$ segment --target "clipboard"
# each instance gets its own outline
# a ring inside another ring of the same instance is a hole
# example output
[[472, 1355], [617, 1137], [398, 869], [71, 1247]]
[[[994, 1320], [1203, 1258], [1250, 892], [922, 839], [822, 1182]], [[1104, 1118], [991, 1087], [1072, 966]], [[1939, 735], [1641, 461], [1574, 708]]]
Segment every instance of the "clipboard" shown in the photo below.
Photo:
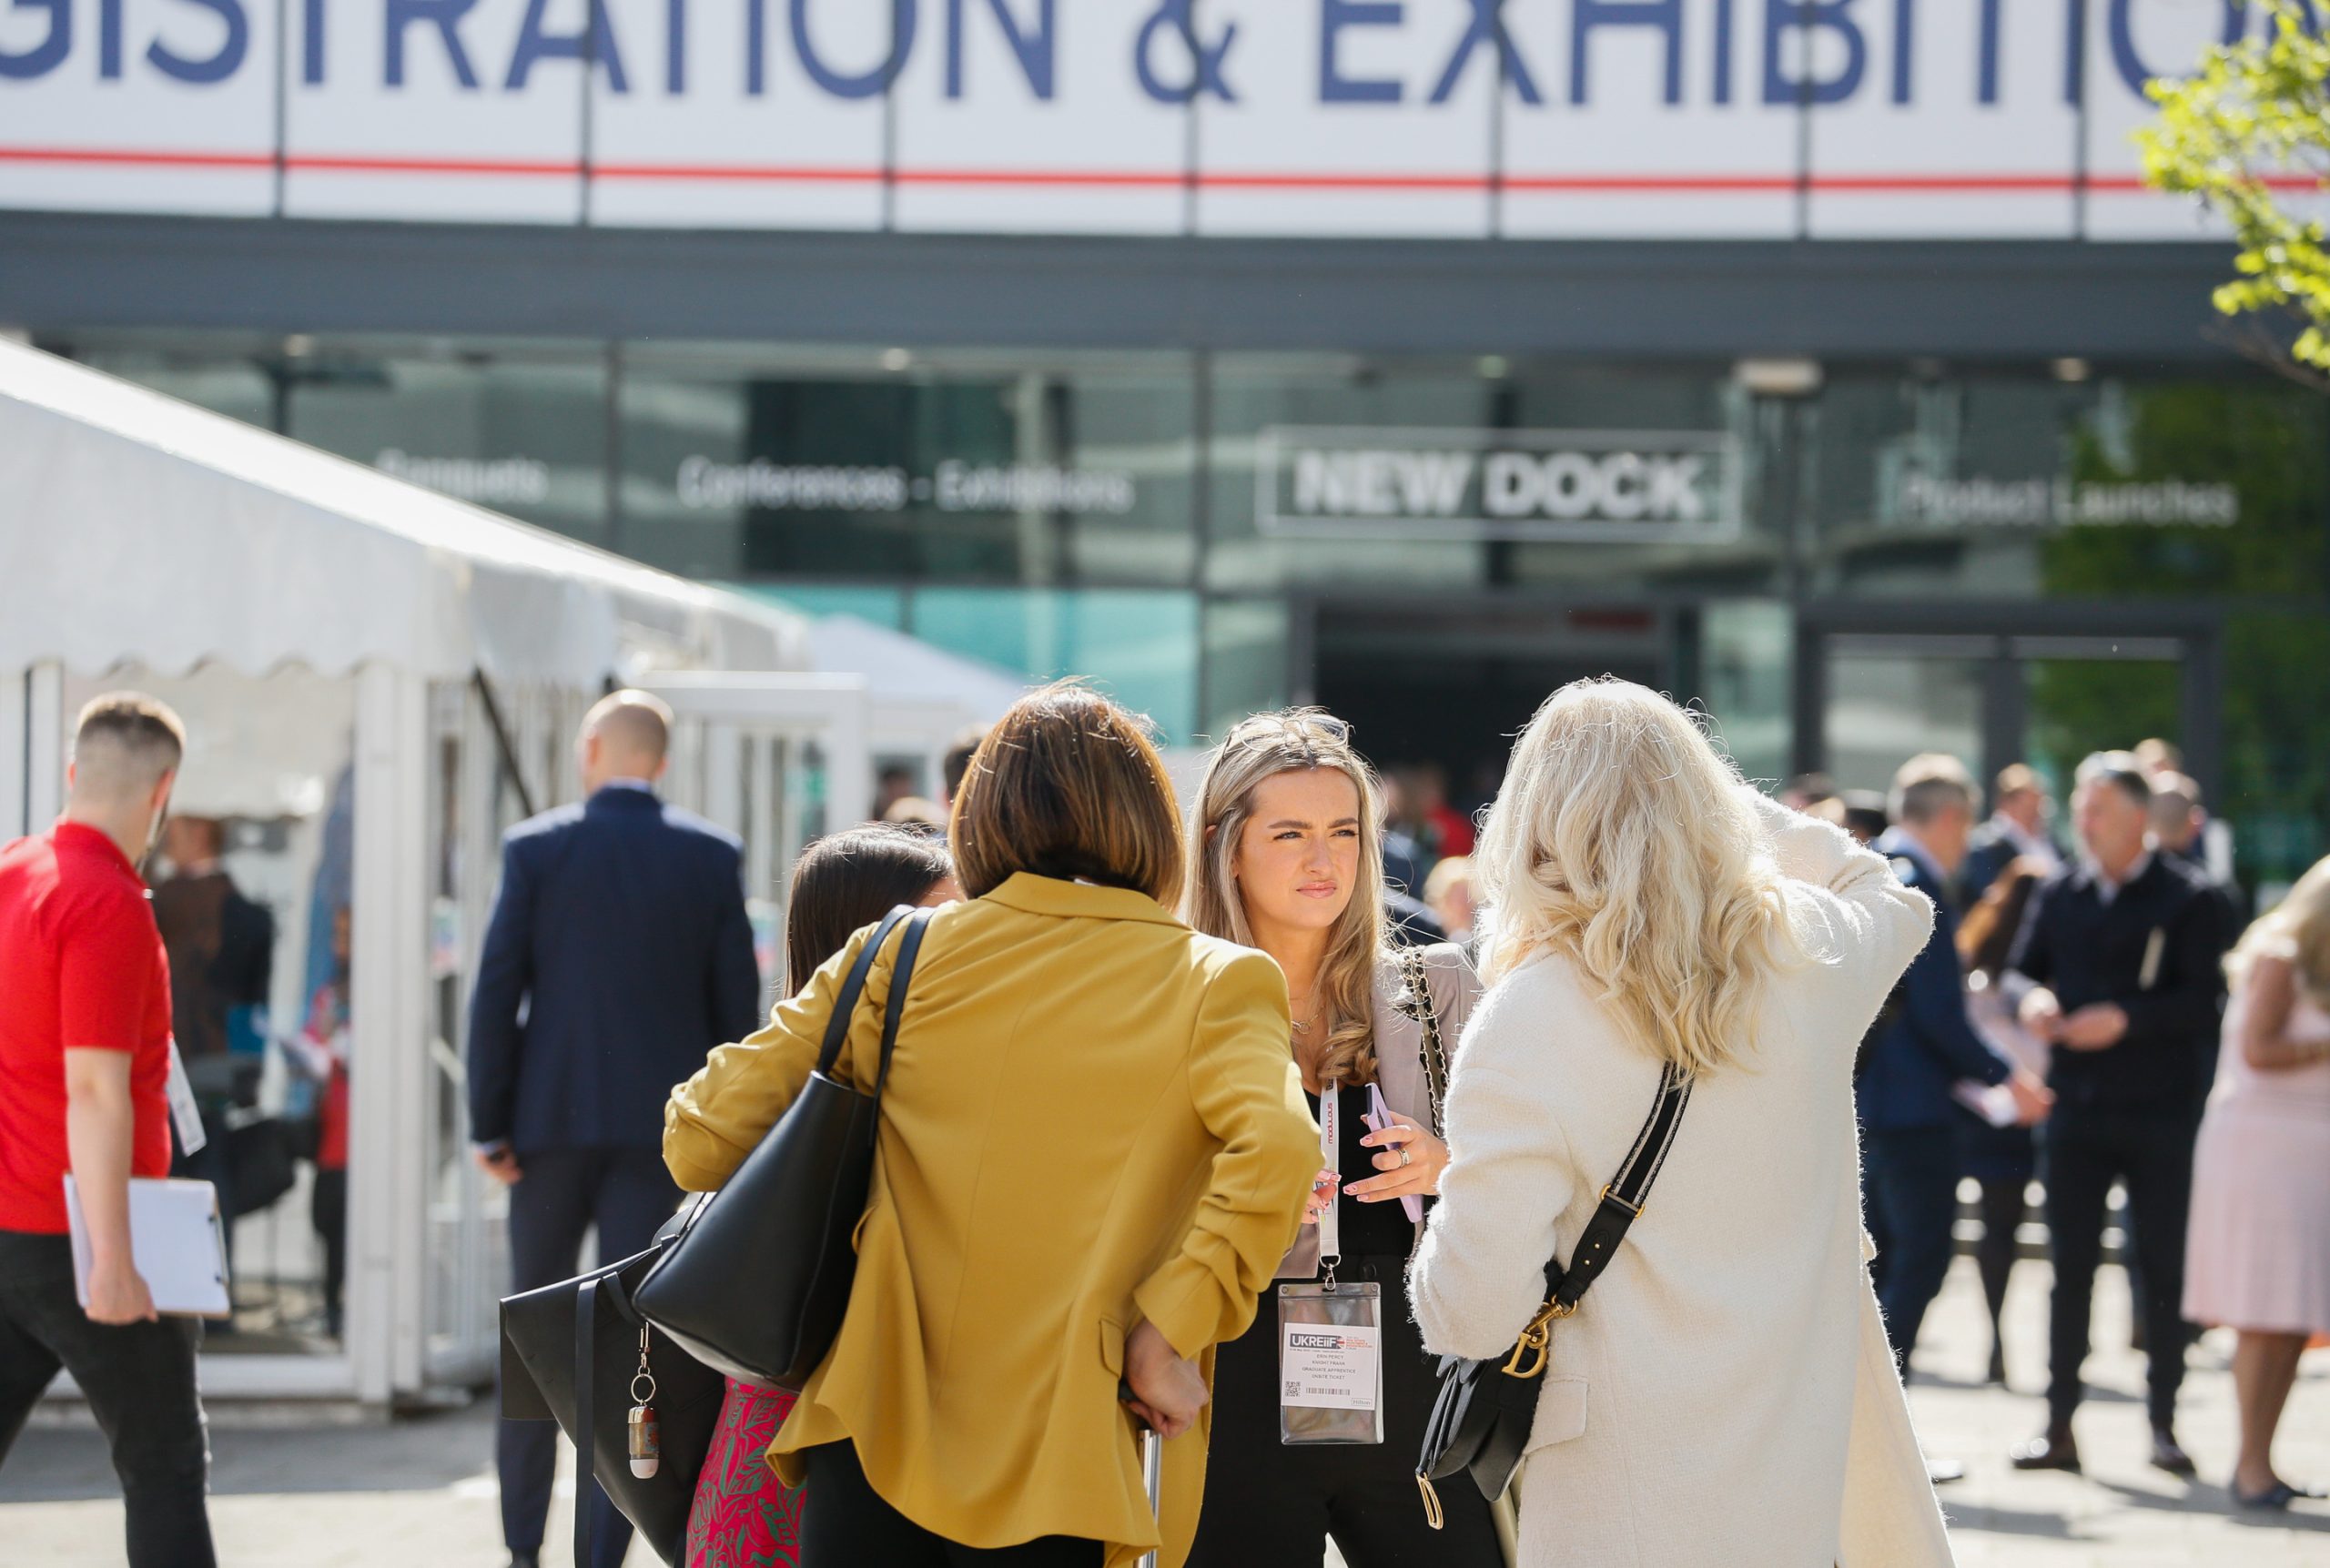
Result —
[[[132, 1256], [158, 1314], [225, 1320], [231, 1315], [225, 1234], [214, 1186], [205, 1180], [132, 1179], [127, 1182]], [[74, 1177], [68, 1171], [63, 1179], [76, 1279], [76, 1300], [86, 1310], [92, 1256], [86, 1224]]]

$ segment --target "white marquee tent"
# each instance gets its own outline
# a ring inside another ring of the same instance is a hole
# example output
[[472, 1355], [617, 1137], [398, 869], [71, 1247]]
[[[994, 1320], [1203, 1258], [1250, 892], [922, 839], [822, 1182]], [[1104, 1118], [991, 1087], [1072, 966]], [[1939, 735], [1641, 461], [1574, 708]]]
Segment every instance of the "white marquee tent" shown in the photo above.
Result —
[[[77, 703], [106, 686], [137, 684], [177, 704], [193, 734], [176, 808], [240, 824], [227, 867], [278, 919], [269, 1035], [297, 1031], [345, 911], [352, 1093], [345, 1335], [324, 1336], [304, 1204], [238, 1225], [238, 1304], [258, 1303], [204, 1375], [214, 1394], [339, 1395], [380, 1403], [481, 1378], [490, 1370], [501, 1259], [500, 1192], [485, 1193], [467, 1157], [460, 1052], [467, 976], [491, 901], [500, 829], [572, 791], [571, 733], [582, 708], [610, 685], [718, 681], [757, 693], [751, 740], [794, 797], [849, 802], [871, 794], [866, 678], [813, 671], [808, 622], [787, 613], [642, 567], [25, 347], [0, 341], [0, 838], [45, 826], [59, 807], [68, 723]], [[669, 787], [676, 799], [704, 807], [708, 768], [738, 751], [732, 723], [684, 708]], [[762, 834], [754, 864], [779, 872], [798, 843], [768, 844], [773, 820], [799, 834], [819, 825], [816, 808], [734, 819], [772, 797], [712, 784], [734, 827]]]

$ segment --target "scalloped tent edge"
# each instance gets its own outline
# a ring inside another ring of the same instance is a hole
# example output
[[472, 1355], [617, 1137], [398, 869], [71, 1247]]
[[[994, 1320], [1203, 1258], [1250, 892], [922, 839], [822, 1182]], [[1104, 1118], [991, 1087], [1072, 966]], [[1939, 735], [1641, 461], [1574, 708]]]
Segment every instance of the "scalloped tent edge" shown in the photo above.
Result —
[[175, 674], [214, 662], [258, 676], [288, 663], [338, 675], [379, 660], [437, 679], [465, 678], [478, 669], [495, 681], [584, 685], [678, 669], [805, 670], [811, 667], [808, 624], [803, 618], [596, 550], [21, 344], [0, 341], [0, 672], [53, 661], [91, 675], [128, 661]]

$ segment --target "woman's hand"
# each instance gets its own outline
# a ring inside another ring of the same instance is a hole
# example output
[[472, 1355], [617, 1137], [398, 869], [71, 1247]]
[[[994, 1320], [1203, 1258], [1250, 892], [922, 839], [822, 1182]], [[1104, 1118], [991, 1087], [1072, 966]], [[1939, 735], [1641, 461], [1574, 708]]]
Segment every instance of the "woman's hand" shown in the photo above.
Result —
[[1302, 1224], [1315, 1225], [1322, 1216], [1335, 1200], [1340, 1179], [1332, 1169], [1322, 1168], [1317, 1173], [1312, 1188], [1307, 1196]]
[[1441, 1175], [1449, 1162], [1447, 1145], [1411, 1118], [1392, 1111], [1391, 1125], [1371, 1133], [1361, 1140], [1363, 1146], [1380, 1149], [1372, 1161], [1381, 1174], [1346, 1186], [1343, 1190], [1362, 1202], [1376, 1202], [1410, 1195], [1436, 1195]]
[[1178, 1354], [1155, 1324], [1143, 1320], [1126, 1337], [1124, 1378], [1133, 1396], [1127, 1407], [1164, 1438], [1173, 1438], [1190, 1429], [1211, 1395], [1196, 1362]]

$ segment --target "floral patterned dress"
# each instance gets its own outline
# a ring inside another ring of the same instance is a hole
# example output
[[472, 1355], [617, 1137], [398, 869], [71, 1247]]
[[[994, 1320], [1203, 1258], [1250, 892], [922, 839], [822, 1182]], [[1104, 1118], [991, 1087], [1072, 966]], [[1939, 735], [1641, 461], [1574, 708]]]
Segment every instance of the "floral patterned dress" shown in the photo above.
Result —
[[730, 1380], [717, 1429], [700, 1476], [687, 1528], [686, 1568], [798, 1568], [801, 1493], [783, 1486], [765, 1462], [765, 1452], [795, 1400], [792, 1393], [761, 1391]]

